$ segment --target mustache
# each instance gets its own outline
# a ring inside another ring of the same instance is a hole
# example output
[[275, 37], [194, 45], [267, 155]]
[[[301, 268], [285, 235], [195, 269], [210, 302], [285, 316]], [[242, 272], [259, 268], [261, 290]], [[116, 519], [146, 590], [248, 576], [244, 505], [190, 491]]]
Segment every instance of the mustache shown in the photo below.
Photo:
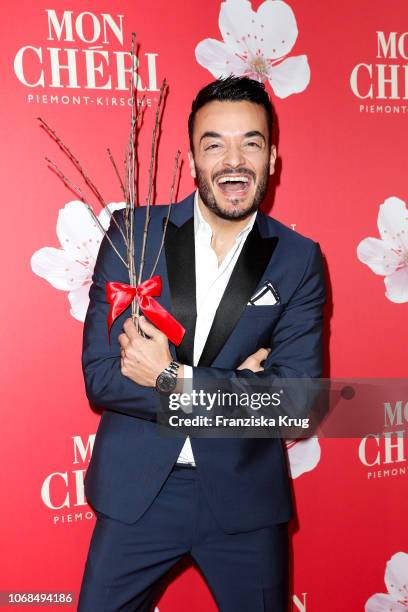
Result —
[[244, 175], [250, 176], [255, 182], [256, 178], [256, 175], [254, 171], [245, 167], [239, 167], [241, 168], [237, 168], [229, 170], [221, 170], [217, 172], [212, 175], [212, 180], [214, 181], [220, 178], [225, 176]]

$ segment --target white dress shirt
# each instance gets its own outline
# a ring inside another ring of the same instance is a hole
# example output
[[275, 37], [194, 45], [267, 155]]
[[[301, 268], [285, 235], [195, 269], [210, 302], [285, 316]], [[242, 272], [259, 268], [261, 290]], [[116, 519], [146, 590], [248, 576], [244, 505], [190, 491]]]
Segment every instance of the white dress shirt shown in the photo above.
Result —
[[[215, 314], [246, 239], [255, 222], [256, 212], [250, 217], [247, 225], [237, 235], [233, 246], [219, 265], [217, 256], [211, 245], [212, 235], [211, 227], [202, 216], [198, 203], [198, 192], [196, 190], [194, 204], [195, 267], [196, 285], [196, 311], [197, 315], [194, 340], [193, 365], [197, 366], [214, 319]], [[190, 439], [187, 436], [176, 463], [187, 463], [195, 465]], [[184, 379], [192, 379], [192, 370], [191, 366], [184, 365]]]

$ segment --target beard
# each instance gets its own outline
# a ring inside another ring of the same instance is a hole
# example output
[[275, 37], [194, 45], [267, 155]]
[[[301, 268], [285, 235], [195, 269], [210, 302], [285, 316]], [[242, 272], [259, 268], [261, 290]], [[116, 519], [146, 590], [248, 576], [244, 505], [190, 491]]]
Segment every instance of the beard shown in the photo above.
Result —
[[[268, 159], [260, 175], [260, 178], [252, 201], [248, 207], [243, 210], [239, 210], [238, 207], [241, 202], [238, 198], [229, 200], [237, 208], [229, 210], [222, 208], [218, 203], [215, 197], [211, 184], [197, 165], [195, 167], [197, 185], [200, 197], [205, 206], [220, 218], [227, 220], [241, 220], [248, 217], [257, 211], [267, 192], [269, 176], [269, 168], [270, 162]], [[227, 174], [245, 174], [250, 175], [255, 183], [256, 177], [254, 172], [245, 167], [241, 167]], [[224, 171], [219, 171], [212, 176], [213, 181], [227, 173]]]

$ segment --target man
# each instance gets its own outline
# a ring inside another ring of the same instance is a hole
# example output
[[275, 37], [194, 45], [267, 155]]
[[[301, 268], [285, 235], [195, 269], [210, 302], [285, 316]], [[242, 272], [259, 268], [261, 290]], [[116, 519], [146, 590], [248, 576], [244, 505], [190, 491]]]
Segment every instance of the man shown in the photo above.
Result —
[[[287, 525], [292, 512], [285, 456], [281, 440], [264, 438], [212, 438], [163, 435], [155, 420], [160, 407], [160, 391], [183, 388], [183, 380], [204, 376], [209, 380], [260, 381], [272, 384], [278, 378], [312, 378], [321, 376], [321, 344], [324, 285], [319, 245], [257, 211], [266, 193], [269, 175], [274, 173], [276, 150], [272, 142], [272, 107], [263, 85], [247, 78], [231, 77], [211, 83], [197, 94], [189, 120], [191, 173], [199, 190], [174, 207], [157, 271], [164, 283], [160, 303], [187, 329], [178, 350], [144, 316], [138, 321], [145, 336], [138, 334], [127, 312], [114, 323], [108, 344], [105, 287], [107, 281], [128, 282], [127, 271], [106, 240], [102, 244], [95, 269], [84, 333], [83, 365], [88, 399], [104, 408], [85, 483], [87, 496], [97, 515], [79, 602], [79, 612], [150, 610], [158, 581], [179, 560], [189, 553], [203, 572], [220, 610], [227, 612], [285, 611], [288, 605], [288, 556]], [[147, 278], [162, 238], [166, 207], [154, 207], [150, 223], [145, 268]], [[144, 210], [137, 209], [135, 243], [140, 251]], [[108, 233], [116, 245], [120, 245], [120, 233], [112, 223]]]

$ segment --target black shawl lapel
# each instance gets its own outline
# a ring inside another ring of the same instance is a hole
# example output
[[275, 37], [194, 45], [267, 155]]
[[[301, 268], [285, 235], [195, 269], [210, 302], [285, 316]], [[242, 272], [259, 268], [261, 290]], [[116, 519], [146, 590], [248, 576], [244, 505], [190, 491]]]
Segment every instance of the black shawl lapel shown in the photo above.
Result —
[[237, 323], [245, 307], [252, 296], [271, 258], [278, 241], [277, 237], [262, 238], [257, 223], [255, 223], [245, 242], [215, 315], [214, 320], [201, 356], [198, 366], [210, 366], [224, 345]]
[[178, 360], [187, 365], [193, 365], [194, 340], [196, 320], [196, 288], [195, 265], [194, 230], [194, 217], [192, 217], [179, 227], [170, 220], [167, 227], [165, 242], [165, 249], [167, 270], [171, 297], [172, 311], [173, 316], [185, 327], [186, 331], [182, 342], [176, 350]]

